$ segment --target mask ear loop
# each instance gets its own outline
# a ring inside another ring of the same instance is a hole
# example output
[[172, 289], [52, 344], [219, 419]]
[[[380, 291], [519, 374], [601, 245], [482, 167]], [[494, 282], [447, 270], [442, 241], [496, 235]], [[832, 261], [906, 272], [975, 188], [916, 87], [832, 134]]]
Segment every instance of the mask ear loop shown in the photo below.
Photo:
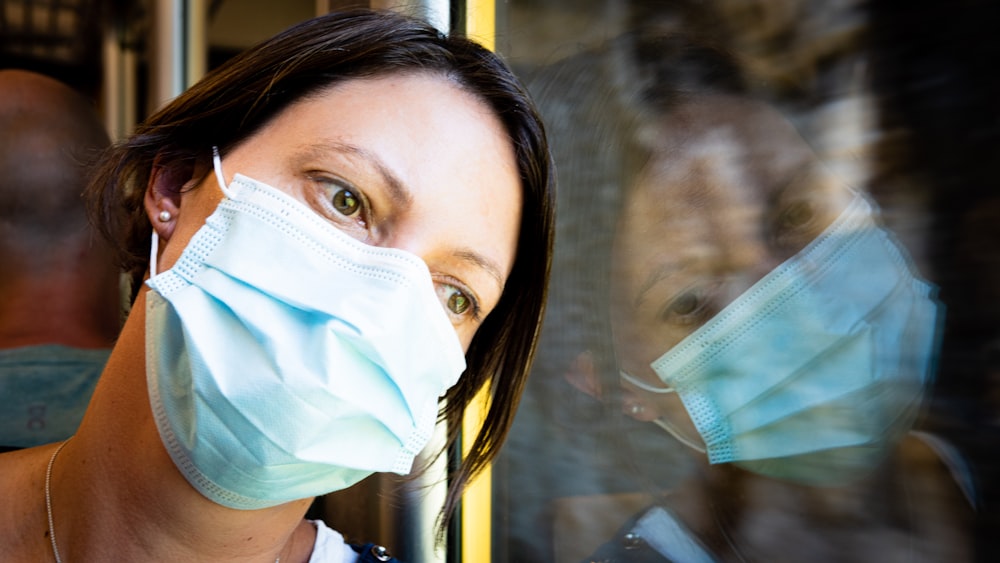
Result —
[[232, 198], [234, 195], [232, 191], [226, 186], [225, 179], [222, 169], [220, 153], [217, 146], [213, 145], [212, 149], [213, 151], [213, 166], [218, 184], [221, 190], [227, 197]]
[[[668, 421], [662, 418], [656, 418], [652, 422], [668, 433], [684, 445], [700, 453], [705, 454], [706, 449], [693, 440], [685, 436], [672, 424]], [[640, 380], [636, 377], [623, 370], [620, 370], [620, 377], [632, 385], [645, 391], [656, 394], [663, 394], [676, 393], [675, 389], [668, 387], [655, 387]]]
[[697, 444], [696, 442], [685, 436], [668, 421], [662, 418], [658, 418], [651, 421], [656, 425], [667, 432], [684, 445], [702, 454], [706, 454], [706, 449]]
[[158, 242], [159, 238], [155, 229], [153, 229], [152, 234], [149, 265], [150, 275], [150, 279], [157, 275]]
[[[225, 179], [222, 171], [221, 158], [217, 146], [213, 146], [213, 166], [218, 183], [220, 188], [226, 196], [232, 198], [233, 193], [225, 184]], [[157, 273], [158, 244], [159, 236], [154, 228], [152, 233], [149, 264], [150, 274], [150, 278], [155, 277]]]
[[623, 370], [620, 370], [620, 377], [632, 385], [645, 391], [657, 394], [667, 394], [676, 392], [672, 387], [655, 387], [640, 380], [636, 377]]

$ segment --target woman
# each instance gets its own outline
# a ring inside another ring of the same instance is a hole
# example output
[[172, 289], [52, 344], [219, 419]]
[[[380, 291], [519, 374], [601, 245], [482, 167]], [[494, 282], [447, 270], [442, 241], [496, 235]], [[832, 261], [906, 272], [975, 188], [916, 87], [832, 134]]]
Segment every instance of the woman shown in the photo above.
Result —
[[468, 40], [445, 37], [426, 24], [396, 15], [359, 11], [325, 16], [304, 22], [236, 57], [159, 112], [107, 155], [87, 193], [97, 218], [136, 283], [134, 305], [77, 434], [67, 442], [5, 454], [0, 460], [5, 510], [0, 555], [4, 561], [352, 561], [356, 556], [337, 533], [302, 517], [314, 496], [348, 486], [375, 471], [407, 472], [433, 427], [441, 394], [453, 441], [462, 410], [483, 385], [491, 391], [486, 420], [448, 495], [446, 510], [452, 510], [466, 481], [493, 458], [508, 428], [529, 365], [542, 312], [551, 244], [552, 207], [544, 133], [530, 101], [500, 59]]
[[[640, 30], [546, 68], [534, 82], [550, 129], [561, 186], [560, 246], [554, 274], [555, 298], [539, 364], [556, 376], [532, 390], [552, 396], [541, 416], [553, 416], [551, 404], [565, 404], [562, 378], [627, 419], [592, 416], [593, 408], [563, 415], [567, 438], [546, 440], [560, 450], [553, 464], [575, 455], [580, 465], [544, 480], [545, 461], [528, 452], [530, 486], [560, 490], [538, 518], [551, 517], [557, 559], [594, 561], [879, 561], [888, 559], [971, 560], [970, 528], [974, 498], [960, 456], [940, 437], [913, 431], [922, 396], [932, 380], [941, 307], [896, 238], [885, 229], [873, 202], [829, 173], [799, 134], [776, 110], [746, 94], [732, 59], [715, 48], [689, 39]], [[593, 541], [604, 514], [624, 513], [604, 529], [603, 541]], [[590, 541], [589, 549], [573, 559], [563, 546]], [[599, 85], [586, 92], [566, 85]], [[516, 447], [526, 440], [516, 431]]]

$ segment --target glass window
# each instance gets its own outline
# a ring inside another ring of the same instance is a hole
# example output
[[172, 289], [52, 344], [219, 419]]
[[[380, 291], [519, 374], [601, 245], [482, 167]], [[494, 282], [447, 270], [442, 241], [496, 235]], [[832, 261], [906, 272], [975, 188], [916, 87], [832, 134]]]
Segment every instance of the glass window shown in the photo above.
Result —
[[996, 435], [999, 263], [994, 248], [1000, 232], [1000, 201], [988, 171], [998, 147], [992, 102], [998, 88], [987, 63], [998, 47], [985, 23], [996, 10], [985, 3], [920, 2], [901, 13], [886, 2], [783, 0], [626, 1], [512, 0], [504, 5], [497, 45], [526, 79], [547, 123], [559, 187], [557, 246], [547, 317], [534, 371], [502, 457], [494, 468], [494, 561], [967, 561], [991, 549]]

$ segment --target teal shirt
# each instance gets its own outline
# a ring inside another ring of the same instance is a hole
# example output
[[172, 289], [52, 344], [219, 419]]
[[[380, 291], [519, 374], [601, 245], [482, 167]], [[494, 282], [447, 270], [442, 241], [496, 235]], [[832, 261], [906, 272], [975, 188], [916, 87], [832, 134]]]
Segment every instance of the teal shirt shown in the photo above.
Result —
[[15, 447], [29, 447], [63, 440], [74, 434], [81, 420], [110, 353], [110, 349], [80, 349], [57, 345], [35, 346], [0, 350], [0, 446]]

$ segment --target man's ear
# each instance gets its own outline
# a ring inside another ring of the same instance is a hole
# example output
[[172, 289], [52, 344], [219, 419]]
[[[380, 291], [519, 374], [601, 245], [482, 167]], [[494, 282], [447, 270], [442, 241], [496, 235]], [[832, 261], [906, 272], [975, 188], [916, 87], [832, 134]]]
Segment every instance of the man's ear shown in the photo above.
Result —
[[566, 381], [579, 390], [597, 399], [601, 399], [602, 393], [602, 387], [595, 370], [592, 352], [588, 350], [580, 353], [574, 360], [564, 374]]
[[179, 160], [164, 165], [158, 155], [153, 164], [144, 199], [144, 206], [148, 217], [159, 238], [165, 241], [169, 240], [175, 228], [180, 212], [182, 192], [193, 184], [195, 168], [194, 162], [189, 160]]

